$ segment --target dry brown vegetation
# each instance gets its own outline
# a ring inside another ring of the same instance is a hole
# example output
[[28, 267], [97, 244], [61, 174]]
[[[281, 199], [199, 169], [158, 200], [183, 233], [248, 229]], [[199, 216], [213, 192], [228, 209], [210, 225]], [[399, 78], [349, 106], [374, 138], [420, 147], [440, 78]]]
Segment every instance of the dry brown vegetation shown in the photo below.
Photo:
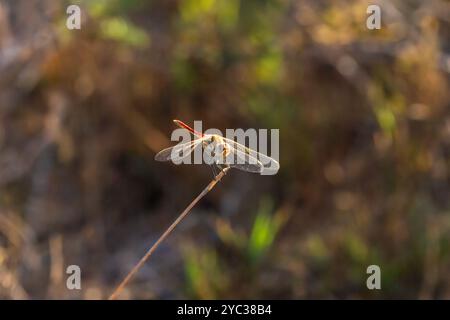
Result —
[[[162, 232], [212, 177], [207, 166], [177, 166], [153, 161], [154, 153], [170, 145], [171, 119], [200, 120], [210, 128], [280, 128], [281, 171], [275, 176], [258, 176], [232, 170], [159, 249], [123, 293], [125, 298], [450, 298], [450, 209], [449, 202], [450, 108], [449, 85], [450, 59], [449, 1], [378, 1], [382, 8], [382, 30], [372, 31], [365, 29], [367, 1], [221, 0], [185, 0], [153, 1], [97, 0], [75, 1], [83, 10], [82, 31], [68, 31], [65, 27], [65, 2], [53, 0], [7, 0], [0, 2], [0, 298], [105, 298]], [[65, 286], [65, 266], [76, 263], [82, 270], [82, 291], [68, 291]], [[366, 267], [374, 263], [382, 268], [382, 291], [366, 290]]]

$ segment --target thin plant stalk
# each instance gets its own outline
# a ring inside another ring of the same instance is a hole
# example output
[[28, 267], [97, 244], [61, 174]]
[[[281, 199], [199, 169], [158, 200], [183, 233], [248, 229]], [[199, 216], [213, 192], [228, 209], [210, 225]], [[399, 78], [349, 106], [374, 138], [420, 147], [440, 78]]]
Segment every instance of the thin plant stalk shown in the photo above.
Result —
[[170, 226], [166, 230], [140, 260], [127, 275], [117, 287], [114, 291], [109, 298], [109, 300], [113, 300], [117, 299], [120, 294], [131, 279], [139, 270], [145, 263], [159, 246], [175, 228], [181, 221], [184, 218], [188, 215], [191, 210], [197, 203], [200, 200], [210, 191], [214, 188], [214, 187], [222, 178], [226, 173], [230, 167], [226, 167], [216, 176], [214, 178], [203, 190], [186, 208]]

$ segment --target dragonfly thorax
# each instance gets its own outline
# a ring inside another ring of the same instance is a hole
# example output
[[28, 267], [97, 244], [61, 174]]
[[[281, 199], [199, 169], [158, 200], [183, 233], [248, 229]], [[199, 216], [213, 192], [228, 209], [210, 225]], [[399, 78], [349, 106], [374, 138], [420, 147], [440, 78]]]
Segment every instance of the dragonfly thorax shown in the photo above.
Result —
[[204, 141], [203, 146], [204, 144], [205, 153], [206, 157], [211, 159], [215, 163], [224, 163], [226, 158], [230, 152], [230, 146], [225, 142], [221, 136], [217, 135], [209, 135]]

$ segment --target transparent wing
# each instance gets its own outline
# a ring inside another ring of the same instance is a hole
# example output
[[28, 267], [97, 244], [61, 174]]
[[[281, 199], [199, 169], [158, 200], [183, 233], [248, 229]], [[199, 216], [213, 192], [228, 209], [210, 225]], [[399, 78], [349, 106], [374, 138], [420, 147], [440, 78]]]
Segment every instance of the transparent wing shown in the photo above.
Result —
[[244, 155], [258, 160], [263, 166], [263, 170], [267, 169], [268, 170], [272, 170], [275, 172], [279, 170], [279, 163], [274, 159], [270, 157], [249, 148], [248, 148], [241, 144], [227, 138], [222, 138], [227, 144], [231, 146], [231, 150], [237, 150], [235, 155], [240, 155], [241, 157], [237, 156], [240, 158]]
[[190, 155], [195, 148], [204, 140], [202, 137], [201, 139], [197, 139], [183, 144], [179, 144], [175, 146], [164, 149], [155, 155], [155, 160], [160, 161], [168, 161], [170, 160], [174, 162], [180, 162], [184, 158]]
[[231, 167], [244, 171], [256, 173], [260, 173], [264, 170], [264, 165], [254, 157], [239, 150], [235, 149], [231, 149], [229, 154], [226, 159], [226, 163]]

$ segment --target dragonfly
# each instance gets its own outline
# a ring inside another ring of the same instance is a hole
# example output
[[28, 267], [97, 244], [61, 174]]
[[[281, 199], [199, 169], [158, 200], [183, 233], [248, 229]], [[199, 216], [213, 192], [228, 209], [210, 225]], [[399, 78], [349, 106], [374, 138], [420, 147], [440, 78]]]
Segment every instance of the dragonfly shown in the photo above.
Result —
[[217, 169], [222, 170], [226, 168], [235, 168], [243, 171], [255, 173], [261, 173], [266, 169], [278, 171], [279, 167], [278, 162], [272, 158], [247, 147], [235, 141], [216, 134], [204, 134], [195, 130], [180, 120], [173, 120], [174, 123], [181, 128], [185, 129], [195, 136], [194, 140], [164, 149], [155, 155], [155, 160], [160, 161], [172, 161], [175, 163], [182, 161], [185, 157], [189, 157], [196, 148], [202, 147], [208, 163], [212, 165], [213, 171], [215, 177]]

